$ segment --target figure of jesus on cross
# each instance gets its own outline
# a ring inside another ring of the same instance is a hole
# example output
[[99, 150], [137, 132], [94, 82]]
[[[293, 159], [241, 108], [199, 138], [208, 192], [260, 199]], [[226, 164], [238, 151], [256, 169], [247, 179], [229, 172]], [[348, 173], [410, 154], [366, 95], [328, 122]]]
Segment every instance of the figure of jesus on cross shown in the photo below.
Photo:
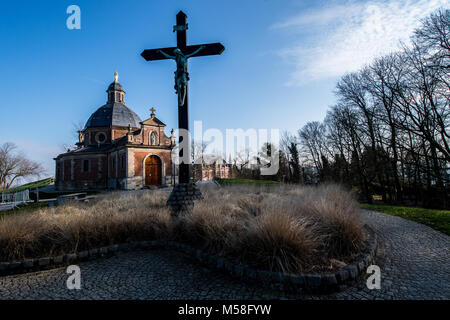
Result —
[[192, 53], [185, 56], [180, 49], [176, 48], [174, 51], [175, 56], [171, 56], [161, 50], [158, 51], [169, 59], [175, 60], [177, 66], [177, 70], [175, 72], [175, 85], [174, 87], [178, 96], [178, 102], [179, 106], [183, 106], [186, 95], [187, 84], [189, 80], [187, 69], [187, 59], [193, 56], [205, 47], [202, 46]]
[[[188, 133], [188, 83], [189, 79], [188, 68], [188, 58], [195, 57], [213, 55], [220, 55], [225, 49], [222, 44], [216, 43], [197, 45], [187, 45], [186, 32], [188, 28], [186, 21], [186, 16], [181, 10], [176, 17], [176, 24], [172, 30], [177, 33], [177, 46], [164, 48], [144, 50], [140, 55], [148, 61], [172, 59], [176, 62], [177, 68], [175, 72], [175, 89], [178, 96], [178, 121], [179, 129], [184, 129]], [[190, 179], [189, 162], [187, 163], [182, 159], [179, 168], [179, 183], [189, 183]], [[179, 157], [184, 160], [183, 153], [190, 156], [190, 144], [188, 140], [180, 150]], [[180, 135], [179, 141], [180, 145], [183, 139]]]

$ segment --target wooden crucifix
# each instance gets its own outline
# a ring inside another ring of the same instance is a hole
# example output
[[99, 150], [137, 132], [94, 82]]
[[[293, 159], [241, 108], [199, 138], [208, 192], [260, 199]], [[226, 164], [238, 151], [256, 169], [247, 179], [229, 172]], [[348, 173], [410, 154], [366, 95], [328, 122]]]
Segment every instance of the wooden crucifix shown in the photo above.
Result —
[[[145, 60], [149, 61], [169, 59], [175, 60], [177, 67], [175, 74], [175, 89], [178, 96], [178, 123], [179, 129], [183, 129], [188, 130], [188, 84], [189, 78], [188, 71], [188, 58], [195, 57], [221, 54], [225, 48], [221, 43], [216, 43], [197, 45], [187, 45], [187, 40], [186, 31], [188, 28], [186, 21], [186, 16], [181, 10], [176, 16], [176, 24], [173, 28], [173, 32], [177, 32], [177, 46], [164, 48], [144, 50], [141, 55]], [[179, 167], [179, 183], [189, 183], [190, 177], [189, 164], [182, 161]], [[180, 158], [183, 159], [183, 151], [190, 155], [190, 143], [185, 143], [184, 149], [180, 150]], [[179, 143], [182, 143], [182, 137], [180, 137]]]

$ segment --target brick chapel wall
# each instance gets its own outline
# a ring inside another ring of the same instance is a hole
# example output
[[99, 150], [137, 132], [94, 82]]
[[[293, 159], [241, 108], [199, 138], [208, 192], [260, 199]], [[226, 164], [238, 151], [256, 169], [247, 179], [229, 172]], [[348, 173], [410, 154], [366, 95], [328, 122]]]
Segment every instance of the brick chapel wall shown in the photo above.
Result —
[[[58, 160], [59, 164], [59, 173], [55, 183], [57, 190], [75, 190], [98, 189], [103, 189], [106, 187], [107, 175], [107, 167], [106, 156], [102, 155], [78, 155], [73, 156], [68, 156]], [[84, 171], [83, 164], [85, 160], [89, 161], [87, 171]]]
[[63, 161], [63, 168], [64, 166], [63, 173], [63, 180], [66, 181], [71, 180], [71, 160], [65, 159]]
[[116, 173], [118, 160], [116, 157], [116, 152], [113, 152], [109, 154], [108, 158], [108, 162], [109, 166], [108, 165], [109, 170], [108, 175], [109, 178], [117, 178], [117, 174]]
[[127, 152], [124, 148], [124, 150], [120, 150], [118, 153], [118, 177], [121, 178], [126, 178], [127, 176]]
[[143, 175], [143, 161], [146, 156], [150, 154], [154, 154], [159, 156], [162, 158], [164, 165], [163, 180], [162, 182], [166, 184], [172, 184], [171, 156], [171, 150], [169, 149], [161, 150], [148, 148], [127, 148], [126, 160], [127, 162], [127, 178], [125, 179], [126, 183], [125, 188], [130, 189], [142, 188], [145, 183]]
[[117, 128], [112, 130], [112, 140], [116, 140], [121, 138], [127, 135], [128, 131], [128, 129], [126, 128]]
[[164, 173], [167, 177], [167, 175], [171, 175], [172, 170], [171, 165], [171, 151], [169, 150], [151, 150], [147, 151], [138, 151], [134, 152], [134, 176], [137, 176], [142, 177], [143, 175], [143, 163], [144, 159], [147, 155], [152, 154], [159, 156], [162, 160], [164, 164]]
[[[152, 154], [159, 156], [164, 164], [163, 175], [163, 183], [172, 184], [171, 149], [129, 148], [124, 148], [107, 154], [84, 154], [67, 156], [57, 160], [60, 168], [58, 178], [55, 184], [58, 190], [77, 190], [100, 189], [110, 188], [131, 189], [143, 187], [143, 161], [146, 156]], [[87, 172], [84, 172], [83, 165], [84, 160], [89, 160], [89, 167]]]
[[142, 135], [143, 143], [145, 145], [151, 145], [151, 141], [150, 138], [151, 132], [155, 132], [156, 136], [156, 145], [165, 146], [169, 146], [171, 141], [165, 134], [164, 129], [164, 127], [156, 127], [150, 126], [152, 127], [143, 127], [141, 135]]
[[108, 157], [109, 169], [109, 178], [126, 178], [127, 176], [127, 153], [126, 149], [120, 149], [122, 150], [115, 151], [110, 153]]
[[[107, 178], [106, 163], [106, 157], [90, 157], [84, 156], [79, 158], [74, 159], [74, 180], [90, 180], [103, 179]], [[84, 160], [88, 160], [88, 171], [84, 172], [83, 164]]]

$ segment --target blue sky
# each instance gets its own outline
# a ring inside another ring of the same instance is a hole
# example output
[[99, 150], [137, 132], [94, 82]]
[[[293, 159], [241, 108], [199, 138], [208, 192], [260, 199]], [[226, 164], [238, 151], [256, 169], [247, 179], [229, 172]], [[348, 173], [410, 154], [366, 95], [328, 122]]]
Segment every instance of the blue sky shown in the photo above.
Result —
[[[119, 71], [119, 81], [126, 90], [126, 104], [145, 120], [149, 115], [149, 107], [155, 107], [157, 116], [167, 124], [166, 133], [177, 126], [176, 99], [173, 88], [174, 61], [146, 62], [139, 54], [144, 49], [176, 45], [176, 37], [172, 31], [177, 11], [182, 10], [189, 16], [188, 44], [222, 42], [226, 49], [221, 56], [203, 57], [190, 59], [190, 121], [203, 120], [203, 129], [250, 128], [277, 128], [294, 132], [308, 121], [322, 120], [328, 107], [333, 104], [335, 83], [343, 73], [356, 70], [376, 56], [396, 49], [400, 40], [406, 41], [419, 20], [444, 4], [442, 0], [312, 1], [289, 0], [165, 1], [148, 0], [142, 1], [104, 1], [10, 1], [2, 3], [0, 15], [0, 36], [2, 43], [0, 54], [0, 93], [1, 97], [0, 144], [7, 141], [15, 142], [27, 156], [44, 164], [49, 175], [53, 174], [53, 159], [65, 146], [75, 143], [74, 124], [85, 123], [91, 113], [106, 102], [106, 88], [113, 80], [113, 71]], [[67, 6], [75, 4], [81, 8], [81, 30], [68, 30], [66, 26]]]

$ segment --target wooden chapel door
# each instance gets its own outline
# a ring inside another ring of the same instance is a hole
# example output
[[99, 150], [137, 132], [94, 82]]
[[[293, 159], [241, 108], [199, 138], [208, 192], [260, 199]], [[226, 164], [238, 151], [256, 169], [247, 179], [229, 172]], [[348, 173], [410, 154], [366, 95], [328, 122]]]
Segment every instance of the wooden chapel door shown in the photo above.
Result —
[[152, 156], [147, 157], [145, 161], [145, 185], [160, 185], [162, 181], [162, 167], [160, 158], [154, 155], [150, 155]]

